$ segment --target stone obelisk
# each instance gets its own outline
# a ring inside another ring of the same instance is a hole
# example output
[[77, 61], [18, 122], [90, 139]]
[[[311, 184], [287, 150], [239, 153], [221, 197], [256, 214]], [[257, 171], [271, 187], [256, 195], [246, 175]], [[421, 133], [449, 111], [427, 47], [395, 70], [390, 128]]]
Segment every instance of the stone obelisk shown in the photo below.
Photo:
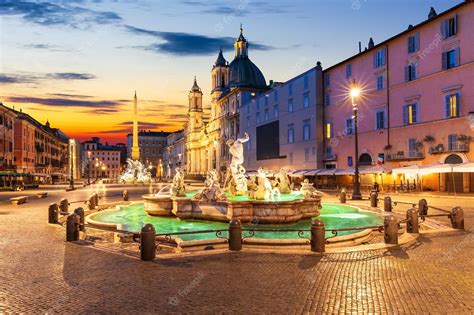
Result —
[[134, 96], [133, 119], [133, 131], [132, 140], [131, 159], [135, 161], [140, 159], [140, 150], [138, 144], [138, 123], [137, 102], [137, 98], [136, 91]]

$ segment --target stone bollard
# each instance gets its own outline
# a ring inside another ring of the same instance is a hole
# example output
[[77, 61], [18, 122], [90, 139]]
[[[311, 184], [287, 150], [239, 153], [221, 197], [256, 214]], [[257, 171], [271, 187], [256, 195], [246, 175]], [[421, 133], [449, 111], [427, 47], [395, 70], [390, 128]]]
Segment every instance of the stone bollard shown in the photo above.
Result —
[[414, 233], [418, 234], [419, 232], [418, 212], [417, 209], [413, 208], [411, 208], [407, 210], [406, 217], [407, 222], [406, 223], [406, 232], [409, 233]]
[[372, 191], [370, 195], [370, 199], [371, 207], [377, 207], [378, 205], [378, 193], [376, 191]]
[[63, 215], [68, 215], [69, 213], [69, 203], [67, 199], [65, 198], [64, 198], [60, 200], [60, 206], [59, 204], [60, 214]]
[[229, 250], [234, 251], [238, 251], [242, 250], [242, 228], [240, 220], [234, 218], [231, 221], [228, 228], [229, 232]]
[[79, 240], [79, 230], [80, 220], [79, 216], [75, 213], [71, 213], [73, 214], [68, 215], [66, 223], [66, 241], [70, 242]]
[[392, 201], [390, 196], [386, 196], [384, 199], [384, 211], [387, 212], [392, 212]]
[[58, 223], [59, 209], [58, 204], [54, 203], [53, 203], [49, 205], [48, 210], [48, 223], [51, 224], [56, 224]]
[[311, 251], [313, 252], [324, 253], [325, 251], [325, 245], [326, 241], [325, 236], [325, 226], [322, 220], [313, 220], [311, 224]]
[[461, 207], [457, 206], [453, 208], [449, 217], [450, 217], [452, 228], [464, 230], [464, 217], [463, 210]]
[[127, 190], [124, 190], [122, 195], [123, 199], [123, 201], [129, 201], [129, 194]]
[[342, 204], [346, 203], [347, 196], [346, 195], [346, 190], [344, 189], [342, 189], [340, 193], [340, 203], [344, 203]]
[[95, 210], [96, 206], [95, 201], [95, 197], [93, 193], [89, 198], [87, 203], [89, 208], [89, 210]]
[[79, 227], [80, 231], [84, 231], [85, 229], [85, 213], [83, 208], [81, 207], [74, 209], [74, 213], [78, 215], [80, 219], [80, 225]]
[[148, 261], [153, 260], [156, 256], [156, 232], [154, 226], [151, 224], [147, 224], [142, 227], [140, 235], [140, 246], [141, 260]]
[[428, 207], [426, 199], [420, 199], [418, 205], [419, 215], [423, 217], [427, 215], [428, 213]]
[[398, 244], [398, 222], [394, 215], [389, 215], [384, 218], [384, 239], [386, 244]]

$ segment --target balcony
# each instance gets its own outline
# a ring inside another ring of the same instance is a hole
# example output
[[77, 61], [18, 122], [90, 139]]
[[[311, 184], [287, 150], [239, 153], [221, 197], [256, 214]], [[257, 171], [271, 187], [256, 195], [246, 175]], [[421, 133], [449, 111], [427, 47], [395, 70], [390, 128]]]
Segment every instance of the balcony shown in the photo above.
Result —
[[439, 144], [435, 146], [429, 148], [429, 153], [434, 155], [435, 154], [439, 154], [455, 152], [465, 152], [463, 153], [469, 152], [469, 144], [467, 143], [454, 143], [445, 148], [444, 144]]
[[396, 153], [392, 154], [387, 154], [386, 158], [388, 162], [389, 161], [397, 161], [410, 160], [414, 160], [423, 159], [424, 157], [424, 153], [420, 151], [408, 151], [408, 153], [406, 156], [404, 151], [397, 151]]
[[323, 157], [323, 161], [333, 161], [337, 160], [337, 155], [333, 153], [325, 153]]

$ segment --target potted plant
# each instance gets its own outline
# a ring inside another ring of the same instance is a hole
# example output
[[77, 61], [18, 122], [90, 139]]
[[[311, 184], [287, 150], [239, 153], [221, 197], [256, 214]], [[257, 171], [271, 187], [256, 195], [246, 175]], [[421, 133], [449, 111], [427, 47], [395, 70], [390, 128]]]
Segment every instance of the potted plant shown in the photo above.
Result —
[[393, 146], [390, 144], [386, 144], [388, 145], [385, 145], [383, 149], [386, 151], [387, 151], [391, 150]]
[[423, 140], [424, 142], [431, 143], [435, 141], [434, 137], [430, 135], [426, 135]]

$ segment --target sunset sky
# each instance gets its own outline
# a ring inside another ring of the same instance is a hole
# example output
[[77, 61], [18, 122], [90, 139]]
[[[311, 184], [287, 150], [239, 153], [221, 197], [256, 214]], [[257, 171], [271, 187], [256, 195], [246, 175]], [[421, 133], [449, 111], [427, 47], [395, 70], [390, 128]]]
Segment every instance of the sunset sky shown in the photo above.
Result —
[[221, 46], [227, 61], [233, 60], [232, 44], [239, 32], [239, 24], [243, 24], [244, 34], [249, 42], [249, 56], [264, 74], [267, 80], [284, 81], [312, 67], [320, 60], [325, 68], [358, 52], [358, 40], [366, 46], [370, 36], [377, 43], [402, 31], [410, 24], [416, 24], [427, 18], [430, 6], [441, 12], [461, 2], [461, 0], [297, 0], [288, 1], [242, 0], [227, 1], [167, 0], [145, 1], [138, 0], [110, 1], [104, 0], [32, 1], [0, 0], [0, 100], [4, 105], [25, 111], [42, 122], [49, 120], [52, 126], [60, 128], [69, 136], [84, 140], [96, 135], [111, 143], [125, 141], [125, 136], [131, 129], [131, 103], [135, 89], [139, 98], [140, 129], [172, 131], [179, 129], [186, 117], [187, 96], [195, 75], [204, 94], [204, 105], [209, 106], [210, 100], [211, 68]]

